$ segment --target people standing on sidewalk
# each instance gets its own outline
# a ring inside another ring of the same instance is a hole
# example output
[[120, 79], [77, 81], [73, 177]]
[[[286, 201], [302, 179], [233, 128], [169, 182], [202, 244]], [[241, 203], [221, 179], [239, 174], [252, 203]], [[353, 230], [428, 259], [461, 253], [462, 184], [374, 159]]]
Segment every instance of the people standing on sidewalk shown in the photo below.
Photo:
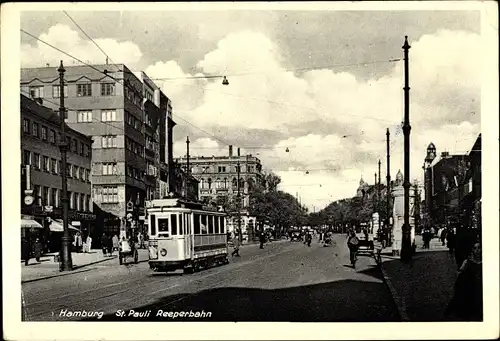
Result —
[[457, 231], [455, 239], [455, 257], [457, 268], [461, 267], [465, 259], [471, 254], [474, 244], [477, 239], [477, 237], [472, 229], [467, 228], [463, 227], [457, 227]]
[[237, 232], [234, 233], [233, 243], [233, 247], [234, 249], [232, 253], [232, 256], [235, 256], [240, 257], [239, 251], [240, 245], [240, 240], [239, 236]]
[[28, 265], [31, 254], [31, 248], [30, 243], [28, 238], [22, 236], [21, 247], [22, 258], [24, 261], [25, 266], [27, 266]]
[[34, 245], [34, 252], [35, 258], [37, 262], [40, 262], [41, 254], [42, 254], [43, 246], [39, 238], [36, 238]]
[[88, 235], [86, 240], [87, 248], [87, 252], [89, 252], [90, 253], [92, 245], [92, 239], [90, 235], [90, 232], [89, 235]]
[[453, 254], [455, 246], [455, 234], [453, 228], [449, 227], [451, 228], [448, 228], [446, 234], [447, 246], [449, 250], [450, 253]]
[[115, 251], [119, 251], [119, 239], [117, 235], [115, 233], [112, 238], [113, 248], [112, 250]]
[[101, 237], [101, 246], [103, 254], [103, 256], [107, 256], [108, 238], [106, 234], [104, 232]]
[[454, 295], [446, 310], [446, 316], [456, 319], [466, 321], [482, 321], [483, 302], [482, 283], [482, 249], [479, 240], [474, 245], [470, 254], [458, 270], [458, 275], [455, 284], [454, 291]]
[[423, 244], [424, 242], [423, 248], [425, 249], [429, 249], [430, 247], [430, 241], [432, 237], [430, 229], [427, 227], [426, 227], [423, 232], [422, 234]]
[[446, 245], [447, 235], [447, 231], [444, 227], [443, 229], [442, 227], [440, 237], [442, 244], [442, 246], [445, 246]]
[[113, 244], [112, 237], [111, 239], [108, 235], [106, 240], [107, 242], [107, 250], [110, 257], [112, 256], [113, 252]]

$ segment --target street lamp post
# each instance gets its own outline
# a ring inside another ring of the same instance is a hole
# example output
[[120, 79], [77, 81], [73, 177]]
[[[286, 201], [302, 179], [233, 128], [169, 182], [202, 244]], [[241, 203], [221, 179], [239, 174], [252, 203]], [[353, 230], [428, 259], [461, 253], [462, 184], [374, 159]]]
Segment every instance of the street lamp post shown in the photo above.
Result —
[[405, 88], [404, 86], [404, 102], [405, 106], [404, 111], [404, 122], [403, 126], [404, 140], [404, 181], [403, 185], [404, 189], [404, 220], [402, 240], [401, 256], [401, 260], [406, 261], [411, 260], [412, 256], [411, 233], [411, 229], [409, 221], [409, 207], [410, 187], [410, 183], [409, 179], [410, 175], [410, 133], [411, 129], [409, 115], [409, 93], [410, 89], [409, 84], [409, 61], [408, 54], [410, 47], [406, 35], [403, 47], [404, 53]]
[[65, 120], [66, 112], [64, 105], [64, 76], [65, 70], [63, 66], [63, 61], [61, 60], [59, 69], [58, 67], [60, 86], [59, 92], [60, 102], [60, 108], [59, 112], [61, 129], [61, 137], [59, 143], [59, 147], [61, 155], [61, 168], [62, 188], [61, 199], [63, 214], [63, 226], [64, 232], [62, 237], [60, 271], [72, 271], [71, 242], [71, 238], [68, 226], [68, 208], [67, 185], [67, 158], [68, 142], [66, 138]]
[[386, 233], [385, 235], [387, 239], [386, 242], [387, 245], [390, 244], [391, 239], [390, 218], [390, 204], [391, 188], [390, 165], [390, 145], [389, 141], [390, 135], [389, 128], [387, 128], [386, 134], [386, 138], [387, 160], [387, 189], [386, 196], [387, 200], [386, 215]]
[[240, 237], [240, 242], [242, 238], [241, 227], [241, 201], [240, 180], [240, 148], [238, 148], [237, 151], [237, 158], [238, 156], [237, 165], [237, 213], [238, 229], [238, 233]]

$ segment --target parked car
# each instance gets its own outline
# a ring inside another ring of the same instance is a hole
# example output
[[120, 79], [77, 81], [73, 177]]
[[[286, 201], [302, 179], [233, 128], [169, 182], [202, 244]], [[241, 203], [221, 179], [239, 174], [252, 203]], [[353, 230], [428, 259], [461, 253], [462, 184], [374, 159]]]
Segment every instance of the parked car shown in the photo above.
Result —
[[290, 240], [291, 242], [296, 241], [302, 241], [302, 233], [299, 231], [293, 231], [291, 234], [291, 238]]

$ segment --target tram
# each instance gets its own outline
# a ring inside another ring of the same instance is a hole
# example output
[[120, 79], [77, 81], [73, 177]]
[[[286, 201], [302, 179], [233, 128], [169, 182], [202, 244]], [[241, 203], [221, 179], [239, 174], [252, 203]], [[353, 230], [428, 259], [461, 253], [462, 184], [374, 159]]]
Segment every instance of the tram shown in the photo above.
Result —
[[226, 214], [224, 210], [205, 206], [201, 203], [174, 198], [146, 201], [146, 209], [149, 237], [149, 265], [152, 270], [160, 272], [167, 272], [181, 269], [186, 273], [196, 272], [203, 268], [219, 265], [228, 264], [228, 247], [226, 229]]

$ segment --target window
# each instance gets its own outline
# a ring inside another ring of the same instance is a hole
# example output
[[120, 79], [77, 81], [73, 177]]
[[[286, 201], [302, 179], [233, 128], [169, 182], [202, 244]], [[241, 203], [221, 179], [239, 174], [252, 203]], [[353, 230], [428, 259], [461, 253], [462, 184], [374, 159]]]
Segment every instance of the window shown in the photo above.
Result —
[[83, 167], [80, 167], [79, 171], [80, 173], [80, 180], [82, 181], [86, 181], [85, 176], [86, 175], [85, 170]]
[[69, 205], [70, 207], [68, 208], [73, 209], [74, 207], [74, 197], [72, 192], [67, 192], [68, 194], [67, 193], [69, 200]]
[[107, 136], [102, 136], [102, 148], [115, 148], [117, 147], [116, 142], [116, 136], [109, 135]]
[[51, 162], [51, 171], [53, 174], [57, 174], [57, 160], [52, 158], [50, 164]]
[[201, 221], [200, 225], [201, 229], [201, 234], [206, 234], [208, 233], [207, 224], [207, 216], [205, 215], [201, 215]]
[[82, 156], [84, 156], [84, 144], [85, 143], [81, 142], [79, 144], [79, 154]]
[[43, 170], [47, 172], [50, 172], [50, 159], [46, 156], [44, 156], [43, 159]]
[[214, 233], [218, 234], [221, 233], [220, 230], [219, 225], [220, 227], [219, 220], [220, 222], [220, 217], [216, 216], [214, 216]]
[[206, 217], [208, 218], [208, 232], [209, 234], [213, 234], [214, 232], [214, 225], [213, 221], [214, 217], [212, 216], [210, 216]]
[[218, 166], [218, 172], [221, 173], [225, 173], [226, 171], [226, 167], [224, 166]]
[[102, 202], [105, 203], [118, 203], [118, 188], [116, 187], [103, 187], [102, 190]]
[[170, 215], [171, 225], [171, 235], [176, 235], [178, 234], [177, 227], [178, 229], [177, 222], [177, 216], [176, 214], [172, 214]]
[[154, 215], [150, 215], [150, 236], [152, 236], [156, 235], [156, 216]]
[[117, 175], [117, 164], [115, 163], [103, 163], [102, 166], [102, 175]]
[[184, 215], [180, 214], [179, 217], [179, 233], [177, 234], [182, 235], [186, 234], [185, 233], [184, 231], [185, 231]]
[[51, 204], [49, 203], [50, 189], [47, 187], [43, 187], [42, 198], [42, 205], [45, 206]]
[[223, 217], [219, 217], [220, 219], [220, 233], [225, 233], [225, 218]]
[[30, 96], [33, 98], [42, 98], [44, 97], [43, 86], [33, 86], [29, 88], [30, 92]]
[[40, 161], [40, 155], [37, 153], [32, 154], [34, 155], [34, 165], [35, 169], [40, 170], [41, 166]]
[[211, 189], [212, 187], [212, 181], [210, 177], [208, 180], [208, 188]]
[[32, 130], [32, 135], [35, 137], [39, 137], [39, 127], [38, 123], [34, 122], [33, 121]]
[[48, 137], [47, 136], [47, 127], [43, 126], [42, 125], [41, 133], [41, 137], [43, 141], [46, 141]]
[[89, 145], [85, 144], [84, 145], [84, 155], [85, 157], [89, 157], [90, 155], [90, 149]]
[[[59, 98], [60, 96], [60, 86], [58, 85], [53, 85], [52, 90], [53, 98]], [[64, 85], [64, 97], [68, 97], [68, 86], [66, 85]]]
[[116, 110], [101, 110], [101, 121], [103, 122], [107, 122], [116, 121]]
[[57, 189], [53, 188], [52, 190], [51, 188], [51, 197], [50, 201], [52, 206], [57, 207], [58, 207], [57, 194]]
[[90, 172], [87, 168], [85, 171], [85, 180], [86, 182], [90, 182]]
[[92, 111], [88, 110], [77, 111], [77, 122], [92, 122]]
[[115, 84], [113, 83], [101, 83], [101, 96], [111, 96], [115, 95]]
[[28, 134], [30, 133], [30, 120], [26, 119], [23, 119], [23, 133]]
[[87, 210], [90, 211], [91, 211], [92, 207], [91, 198], [90, 194], [87, 198]]
[[75, 198], [74, 199], [74, 206], [75, 204], [74, 208], [77, 210], [79, 210], [79, 206], [80, 200], [79, 202], [80, 197], [80, 194], [78, 193], [74, 193]]
[[59, 159], [57, 162], [57, 172], [60, 172], [62, 167], [61, 166], [61, 162]]
[[79, 210], [81, 211], [85, 211], [84, 205], [85, 201], [85, 196], [84, 194], [80, 194]]
[[42, 205], [42, 188], [38, 185], [34, 185], [34, 193], [37, 207]]
[[92, 85], [91, 83], [89, 84], [77, 84], [77, 97], [87, 97], [92, 96]]
[[160, 234], [167, 237], [169, 236], [169, 228], [168, 224], [169, 220], [168, 218], [159, 218], [158, 221], [158, 232], [159, 236]]
[[67, 174], [67, 176], [71, 178], [72, 176], [72, 165], [68, 163], [67, 166], [66, 170]]
[[200, 215], [198, 214], [194, 214], [194, 234], [201, 234], [200, 227]]
[[72, 139], [71, 142], [71, 148], [72, 152], [77, 153], [77, 143], [78, 143], [76, 139]]
[[74, 175], [75, 179], [79, 179], [80, 172], [80, 168], [78, 166], [74, 166]]
[[31, 165], [31, 152], [27, 150], [23, 150], [23, 165]]
[[55, 145], [56, 140], [56, 136], [55, 131], [51, 129], [49, 133], [49, 141], [50, 143], [54, 143]]

